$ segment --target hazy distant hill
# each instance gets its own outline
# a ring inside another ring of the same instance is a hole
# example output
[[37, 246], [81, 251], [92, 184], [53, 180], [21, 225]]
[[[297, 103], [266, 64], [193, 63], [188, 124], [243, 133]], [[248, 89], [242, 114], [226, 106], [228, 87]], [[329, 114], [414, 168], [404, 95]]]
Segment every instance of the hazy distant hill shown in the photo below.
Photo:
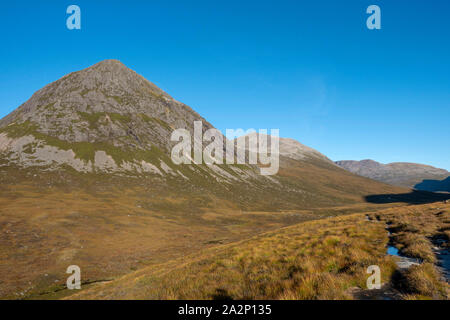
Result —
[[447, 170], [441, 169], [426, 165], [413, 163], [394, 163], [384, 164], [371, 160], [354, 161], [352, 160], [345, 160], [341, 161], [336, 161], [336, 164], [345, 169], [353, 173], [379, 181], [394, 185], [406, 187], [414, 187], [420, 190], [433, 191], [438, 191], [431, 187], [429, 183], [421, 183], [425, 180], [442, 180], [449, 176], [450, 174]]

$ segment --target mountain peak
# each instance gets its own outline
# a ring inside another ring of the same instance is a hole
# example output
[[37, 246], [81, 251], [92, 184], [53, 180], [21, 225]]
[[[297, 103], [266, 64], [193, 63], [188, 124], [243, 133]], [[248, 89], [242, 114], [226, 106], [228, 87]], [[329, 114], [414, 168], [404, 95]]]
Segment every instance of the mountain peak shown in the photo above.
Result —
[[101, 61], [81, 71], [82, 72], [90, 71], [95, 72], [110, 72], [115, 73], [117, 76], [121, 73], [128, 73], [136, 75], [139, 75], [120, 61], [115, 59], [107, 59], [102, 61]]
[[[307, 158], [314, 158], [318, 159], [323, 160], [331, 164], [335, 163], [329, 159], [324, 155], [318, 151], [305, 145], [294, 139], [290, 138], [285, 138], [279, 137], [279, 154], [284, 157], [296, 160], [304, 160]], [[253, 132], [246, 135], [246, 136], [251, 137], [256, 135], [259, 139], [259, 137], [271, 136], [255, 132]], [[268, 139], [268, 145], [270, 145], [270, 139]]]
[[118, 65], [126, 67], [122, 62], [116, 59], [105, 59], [95, 64], [94, 66], [105, 65]]

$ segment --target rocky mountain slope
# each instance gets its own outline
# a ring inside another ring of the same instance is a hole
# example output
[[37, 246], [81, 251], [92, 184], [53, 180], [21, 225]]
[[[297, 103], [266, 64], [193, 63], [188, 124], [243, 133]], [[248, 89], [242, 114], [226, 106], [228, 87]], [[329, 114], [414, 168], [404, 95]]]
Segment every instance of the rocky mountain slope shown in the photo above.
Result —
[[431, 166], [413, 163], [394, 163], [384, 164], [371, 160], [354, 161], [352, 160], [345, 160], [343, 161], [337, 161], [336, 164], [345, 169], [353, 173], [379, 181], [393, 185], [415, 188], [416, 186], [419, 190], [434, 191], [436, 190], [431, 190], [421, 183], [425, 180], [442, 180], [449, 176], [450, 174], [447, 170], [436, 168]]

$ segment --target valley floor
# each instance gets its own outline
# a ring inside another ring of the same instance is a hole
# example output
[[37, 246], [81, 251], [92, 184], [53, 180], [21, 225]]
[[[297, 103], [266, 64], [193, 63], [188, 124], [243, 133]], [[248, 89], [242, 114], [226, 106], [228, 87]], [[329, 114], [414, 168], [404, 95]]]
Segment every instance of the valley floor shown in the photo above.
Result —
[[[135, 184], [123, 185], [121, 180], [102, 181], [98, 184], [76, 186], [77, 180], [70, 176], [63, 179], [47, 174], [43, 176], [31, 172], [24, 178], [14, 180], [11, 176], [5, 175], [0, 186], [0, 298], [7, 299], [40, 298], [65, 293], [66, 270], [69, 265], [77, 265], [81, 268], [83, 285], [111, 280], [143, 268], [185, 257], [222, 244], [234, 243], [268, 231], [307, 221], [368, 210], [376, 210], [393, 204], [370, 204], [361, 202], [344, 206], [270, 212], [242, 210], [223, 200], [210, 197], [204, 205], [202, 196], [193, 196], [189, 198], [171, 197], [149, 184]], [[54, 181], [64, 180], [61, 185]]]
[[[403, 202], [367, 203], [360, 201], [334, 207], [311, 207], [300, 210], [248, 211], [213, 195], [194, 194], [184, 198], [167, 195], [153, 182], [105, 177], [83, 181], [71, 176], [58, 177], [58, 173], [41, 175], [30, 171], [13, 171], [25, 175], [19, 178], [4, 171], [0, 183], [0, 299], [54, 299], [58, 298], [107, 299], [211, 299], [219, 298], [246, 299], [351, 299], [365, 296], [366, 270], [369, 265], [380, 265], [386, 293], [405, 298], [445, 298], [447, 285], [439, 280], [439, 271], [436, 267], [436, 239], [448, 246], [450, 205], [446, 204], [409, 205]], [[421, 265], [400, 273], [393, 257], [385, 255], [388, 243], [396, 245], [403, 254], [423, 260]], [[82, 291], [66, 290], [67, 269], [71, 264], [81, 267]], [[387, 224], [393, 236], [388, 237]]]
[[[382, 210], [321, 219], [302, 223], [261, 234], [247, 240], [216, 246], [188, 256], [145, 268], [108, 282], [86, 288], [68, 297], [72, 299], [448, 299], [450, 292], [435, 255], [436, 245], [442, 250], [448, 250], [450, 231], [450, 205], [438, 203], [424, 205], [406, 206]], [[418, 259], [420, 263], [400, 270], [395, 256], [387, 255], [386, 251], [388, 244], [396, 246], [402, 254]], [[382, 286], [380, 290], [368, 290], [366, 284], [368, 276], [367, 267], [373, 265], [380, 266]]]

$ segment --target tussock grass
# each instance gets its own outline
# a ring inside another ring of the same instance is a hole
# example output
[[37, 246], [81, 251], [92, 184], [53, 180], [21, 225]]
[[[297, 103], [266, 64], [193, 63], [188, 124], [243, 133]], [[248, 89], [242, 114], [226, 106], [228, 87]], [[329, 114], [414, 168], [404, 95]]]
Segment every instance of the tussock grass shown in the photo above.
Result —
[[389, 209], [380, 214], [372, 214], [372, 220], [377, 218], [386, 223], [389, 229], [392, 233], [392, 241], [395, 246], [398, 247], [401, 253], [407, 256], [421, 259], [427, 262], [436, 263], [436, 258], [432, 248], [432, 242], [435, 237], [443, 237], [448, 239], [448, 229], [450, 226], [450, 212], [448, 205], [434, 204], [427, 206], [412, 206], [402, 209], [404, 210]]
[[450, 206], [439, 203], [430, 205], [405, 207], [401, 210], [395, 209], [389, 209], [380, 213], [372, 214], [372, 219], [377, 219], [387, 223], [389, 229], [392, 233], [392, 244], [398, 248], [402, 254], [407, 256], [421, 259], [424, 262], [420, 265], [411, 267], [394, 278], [394, 284], [404, 293], [406, 299], [444, 299], [449, 297], [449, 286], [440, 278], [442, 278], [435, 265], [437, 261], [436, 256], [433, 250], [435, 246], [433, 242], [437, 239], [441, 239], [445, 241], [441, 246], [448, 247], [449, 243], [448, 230], [450, 226]]
[[399, 275], [396, 284], [402, 291], [406, 293], [404, 296], [405, 299], [441, 299], [448, 298], [448, 287], [444, 282], [440, 281], [440, 275], [433, 264], [429, 263], [425, 263], [413, 266], [406, 270], [403, 274]]

